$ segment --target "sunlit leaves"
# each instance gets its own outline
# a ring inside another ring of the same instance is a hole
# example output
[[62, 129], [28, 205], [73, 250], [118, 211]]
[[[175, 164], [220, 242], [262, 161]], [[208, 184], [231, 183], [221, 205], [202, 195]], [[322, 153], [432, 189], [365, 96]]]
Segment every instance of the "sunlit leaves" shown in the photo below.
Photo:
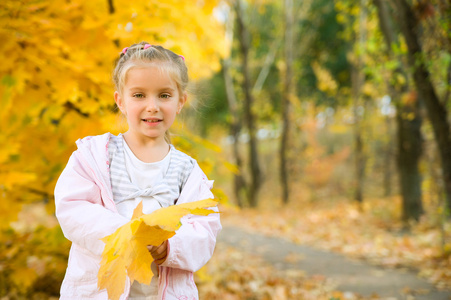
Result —
[[[121, 48], [135, 42], [146, 40], [154, 44], [162, 44], [185, 56], [192, 78], [204, 76], [210, 73], [214, 67], [219, 69], [220, 42], [220, 28], [211, 13], [218, 1], [191, 2], [175, 1], [136, 1], [131, 4], [123, 0], [111, 1], [116, 9], [111, 14], [107, 1], [89, 1], [79, 0], [68, 2], [60, 0], [46, 1], [41, 0], [20, 2], [5, 0], [0, 5], [0, 36], [2, 40], [0, 51], [4, 58], [0, 67], [0, 102], [2, 106], [0, 122], [0, 142], [13, 146], [0, 148], [0, 161], [7, 164], [2, 165], [1, 172], [6, 172], [11, 169], [36, 174], [39, 179], [31, 184], [42, 190], [44, 186], [47, 193], [52, 194], [53, 185], [44, 185], [42, 181], [51, 182], [58, 173], [74, 147], [74, 141], [88, 134], [93, 135], [109, 131], [119, 132], [125, 128], [122, 124], [118, 127], [114, 121], [113, 87], [110, 76], [115, 61]], [[25, 155], [31, 144], [37, 150], [32, 157]], [[9, 161], [13, 154], [16, 161]], [[20, 149], [14, 152], [10, 149]]]

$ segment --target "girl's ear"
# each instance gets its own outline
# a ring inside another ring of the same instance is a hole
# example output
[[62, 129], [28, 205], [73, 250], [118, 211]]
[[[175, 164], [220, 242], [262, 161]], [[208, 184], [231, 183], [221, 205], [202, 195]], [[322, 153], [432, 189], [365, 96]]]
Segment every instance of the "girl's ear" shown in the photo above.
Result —
[[177, 110], [177, 114], [179, 114], [180, 113], [182, 108], [186, 102], [187, 100], [187, 94], [186, 92], [180, 97]]
[[125, 116], [125, 109], [122, 97], [121, 96], [118, 91], [115, 91], [114, 94], [114, 98], [116, 103], [118, 107]]

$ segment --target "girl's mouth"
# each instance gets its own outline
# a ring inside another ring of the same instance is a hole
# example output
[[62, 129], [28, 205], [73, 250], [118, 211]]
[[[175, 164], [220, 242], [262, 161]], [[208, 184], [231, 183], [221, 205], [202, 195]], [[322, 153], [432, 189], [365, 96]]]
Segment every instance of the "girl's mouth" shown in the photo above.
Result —
[[149, 123], [157, 123], [163, 121], [159, 119], [142, 119], [142, 121]]

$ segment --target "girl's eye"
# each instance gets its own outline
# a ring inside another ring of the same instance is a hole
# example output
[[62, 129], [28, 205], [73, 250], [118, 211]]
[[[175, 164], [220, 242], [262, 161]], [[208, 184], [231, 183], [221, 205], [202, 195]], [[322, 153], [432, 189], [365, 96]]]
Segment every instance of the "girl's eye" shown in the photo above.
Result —
[[134, 93], [133, 97], [138, 98], [142, 98], [145, 96], [143, 94], [139, 93], [135, 94]]
[[172, 97], [168, 94], [163, 94], [159, 97], [164, 98], [166, 99]]

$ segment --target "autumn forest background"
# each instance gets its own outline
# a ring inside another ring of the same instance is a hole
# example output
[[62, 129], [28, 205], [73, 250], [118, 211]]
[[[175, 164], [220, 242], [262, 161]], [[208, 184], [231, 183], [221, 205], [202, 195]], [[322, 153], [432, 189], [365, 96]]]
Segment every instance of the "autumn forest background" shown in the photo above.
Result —
[[[293, 242], [340, 253], [390, 268], [408, 268], [443, 291], [451, 288], [451, 4], [445, 0], [333, 0], [205, 0], [201, 1], [47, 0], [2, 0], [0, 6], [0, 299], [56, 299], [66, 266], [70, 243], [64, 237], [54, 216], [53, 188], [79, 138], [109, 132], [116, 134], [126, 130], [126, 122], [115, 107], [111, 71], [122, 48], [140, 41], [163, 45], [186, 58], [191, 80], [189, 100], [172, 131], [172, 142], [179, 148], [197, 159], [210, 178], [215, 180], [214, 194], [220, 202], [224, 226], [240, 226], [252, 232], [285, 237]], [[240, 256], [231, 250], [218, 249], [212, 261], [195, 276], [202, 296], [207, 299], [340, 299], [341, 294], [333, 288], [314, 298], [321, 282], [314, 283], [303, 273], [294, 284], [285, 277], [258, 282], [266, 288], [257, 292], [245, 286], [249, 268], [264, 275], [259, 262], [244, 269], [227, 267]], [[292, 284], [304, 287], [302, 294], [293, 294]]]

